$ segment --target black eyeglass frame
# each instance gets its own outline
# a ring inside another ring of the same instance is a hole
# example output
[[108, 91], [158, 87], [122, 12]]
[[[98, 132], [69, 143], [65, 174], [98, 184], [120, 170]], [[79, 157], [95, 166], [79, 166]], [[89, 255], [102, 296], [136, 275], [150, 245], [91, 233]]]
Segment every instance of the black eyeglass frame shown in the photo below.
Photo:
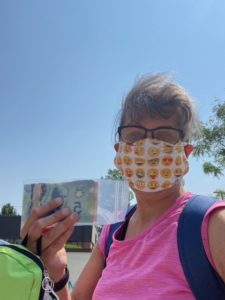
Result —
[[181, 129], [170, 126], [162, 126], [150, 129], [141, 126], [135, 125], [125, 125], [123, 126], [119, 126], [117, 130], [118, 136], [119, 134], [119, 138], [121, 141], [121, 133], [122, 129], [127, 128], [136, 128], [141, 129], [145, 131], [145, 135], [144, 135], [143, 139], [147, 137], [148, 132], [150, 132], [152, 133], [152, 137], [154, 140], [154, 131], [162, 129], [171, 129], [177, 131], [179, 133], [179, 137], [178, 141], [183, 139], [184, 137], [184, 131]]

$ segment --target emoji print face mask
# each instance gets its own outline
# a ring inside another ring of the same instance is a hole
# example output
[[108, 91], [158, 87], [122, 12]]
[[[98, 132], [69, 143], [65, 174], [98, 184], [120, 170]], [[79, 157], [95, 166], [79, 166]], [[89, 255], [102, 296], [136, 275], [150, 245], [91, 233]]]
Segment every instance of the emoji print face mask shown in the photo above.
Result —
[[119, 143], [119, 147], [114, 161], [115, 165], [122, 173], [129, 183], [134, 189], [146, 192], [154, 192], [163, 190], [171, 187], [176, 184], [180, 184], [184, 175], [188, 172], [188, 161], [184, 149], [186, 143], [180, 142], [174, 145], [160, 141], [147, 138], [139, 141], [131, 145], [121, 142]]

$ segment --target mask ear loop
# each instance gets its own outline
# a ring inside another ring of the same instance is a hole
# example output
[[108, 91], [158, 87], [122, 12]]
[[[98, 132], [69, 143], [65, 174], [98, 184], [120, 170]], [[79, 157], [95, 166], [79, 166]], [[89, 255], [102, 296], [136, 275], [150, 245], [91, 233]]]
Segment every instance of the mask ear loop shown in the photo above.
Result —
[[41, 256], [42, 244], [42, 236], [40, 237], [39, 238], [36, 242], [36, 254], [39, 256]]
[[[40, 236], [36, 242], [36, 254], [39, 256], [41, 256], [42, 244], [42, 235], [41, 238]], [[27, 247], [28, 239], [28, 233], [22, 241], [21, 244], [22, 245], [25, 247]]]
[[28, 234], [27, 234], [22, 241], [21, 244], [22, 245], [25, 247], [27, 247], [28, 238]]

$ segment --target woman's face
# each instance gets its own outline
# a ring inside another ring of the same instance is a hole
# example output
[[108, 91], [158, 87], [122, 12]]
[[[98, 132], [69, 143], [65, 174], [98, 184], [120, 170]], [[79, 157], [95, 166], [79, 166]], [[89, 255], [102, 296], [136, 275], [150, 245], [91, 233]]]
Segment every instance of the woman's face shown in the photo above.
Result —
[[[180, 161], [179, 168], [182, 172], [177, 177], [172, 168], [176, 168], [175, 162], [176, 156], [180, 156], [176, 151], [177, 144], [181, 138], [181, 128], [178, 127], [176, 120], [172, 119], [154, 118], [145, 118], [138, 123], [128, 120], [121, 126], [122, 130], [119, 129], [120, 138], [122, 143], [120, 151], [118, 143], [115, 148], [118, 152], [116, 158], [116, 166], [120, 169], [134, 191], [136, 195], [145, 192], [153, 194], [168, 190], [176, 185], [180, 187], [179, 181], [186, 172], [188, 170], [187, 161], [183, 162], [182, 167]], [[172, 147], [168, 144], [159, 143], [155, 141], [159, 147], [154, 147], [152, 146], [154, 142], [145, 140], [147, 138], [152, 138], [176, 145]], [[167, 146], [170, 155], [165, 152]], [[129, 164], [125, 159], [130, 159], [131, 163]], [[151, 165], [153, 161], [158, 163], [155, 165]], [[120, 164], [118, 164], [118, 158], [120, 158]], [[140, 157], [142, 161], [138, 160]]]

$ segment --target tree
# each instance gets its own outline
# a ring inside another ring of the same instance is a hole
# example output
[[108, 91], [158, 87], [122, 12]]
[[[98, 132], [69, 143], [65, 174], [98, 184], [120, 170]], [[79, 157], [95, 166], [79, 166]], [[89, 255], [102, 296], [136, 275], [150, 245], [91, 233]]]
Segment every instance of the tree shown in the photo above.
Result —
[[122, 178], [122, 174], [119, 170], [115, 169], [108, 169], [106, 176], [105, 175], [104, 179], [121, 180]]
[[212, 115], [207, 123], [202, 123], [202, 128], [200, 136], [195, 138], [195, 148], [193, 154], [196, 158], [205, 156], [210, 160], [203, 163], [203, 170], [205, 174], [210, 174], [216, 177], [220, 177], [224, 175], [225, 165], [225, 101], [223, 102], [216, 100], [212, 110], [213, 114]]
[[6, 203], [8, 204], [3, 205], [1, 211], [1, 215], [6, 216], [16, 216], [17, 214], [16, 210], [10, 203]]
[[216, 198], [223, 200], [225, 200], [225, 190], [219, 189], [218, 189], [213, 192], [216, 196]]

